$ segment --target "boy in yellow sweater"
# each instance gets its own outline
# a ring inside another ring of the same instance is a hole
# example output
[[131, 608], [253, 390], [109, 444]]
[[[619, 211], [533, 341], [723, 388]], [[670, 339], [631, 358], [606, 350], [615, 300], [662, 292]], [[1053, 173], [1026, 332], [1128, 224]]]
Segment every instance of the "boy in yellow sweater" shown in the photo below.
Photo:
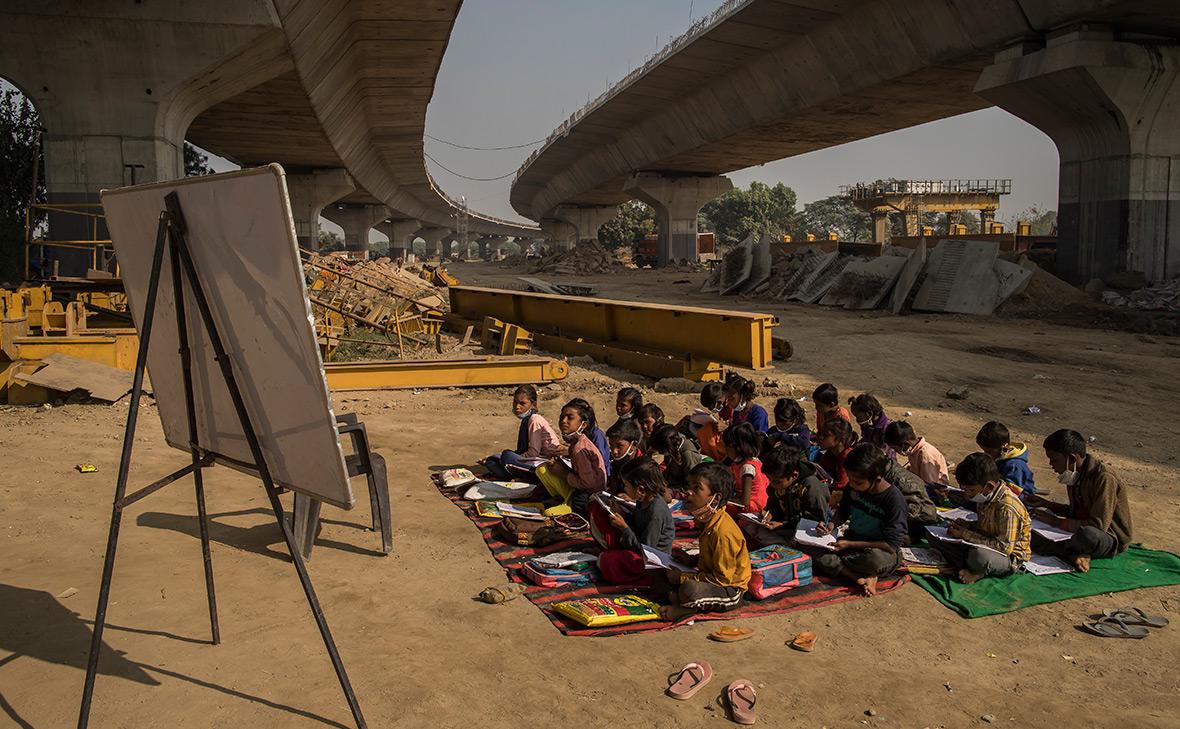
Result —
[[668, 583], [672, 605], [661, 608], [661, 620], [676, 621], [697, 612], [723, 612], [734, 609], [741, 604], [751, 576], [751, 566], [745, 537], [725, 508], [733, 493], [733, 477], [730, 469], [720, 463], [706, 462], [694, 467], [689, 474], [685, 504], [700, 531], [696, 573], [687, 573], [671, 567], [663, 575]]

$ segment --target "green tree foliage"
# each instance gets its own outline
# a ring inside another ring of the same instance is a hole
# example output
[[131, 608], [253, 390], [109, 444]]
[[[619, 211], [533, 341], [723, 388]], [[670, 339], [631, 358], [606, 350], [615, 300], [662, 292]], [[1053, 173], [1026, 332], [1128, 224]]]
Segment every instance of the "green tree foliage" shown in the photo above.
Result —
[[746, 191], [738, 187], [702, 207], [698, 226], [714, 231], [719, 245], [730, 246], [740, 242], [752, 233], [777, 236], [791, 230], [797, 199], [795, 191], [779, 182], [772, 187], [754, 180]]
[[184, 169], [186, 177], [212, 174], [215, 171], [208, 165], [208, 155], [197, 147], [186, 141], [183, 148], [184, 156]]
[[635, 242], [657, 232], [654, 210], [648, 205], [638, 200], [631, 200], [619, 206], [618, 214], [600, 227], [598, 237], [599, 242], [605, 247], [611, 250], [633, 246]]
[[1057, 222], [1057, 210], [1045, 210], [1033, 205], [1006, 219], [1006, 230], [1017, 231], [1017, 222], [1027, 222], [1031, 224], [1031, 235], [1051, 235], [1056, 228]]
[[808, 232], [823, 240], [831, 232], [835, 232], [841, 241], [859, 242], [872, 241], [871, 220], [869, 214], [857, 208], [846, 195], [834, 195], [806, 204], [796, 219], [792, 229], [794, 240], [805, 240]]
[[[8, 88], [0, 92], [0, 281], [18, 282], [22, 277], [23, 247], [25, 232], [25, 214], [33, 189], [34, 158], [38, 158], [36, 166], [43, 171], [43, 154], [38, 150], [36, 140], [40, 122], [36, 111], [28, 99], [14, 89]], [[43, 174], [39, 176], [36, 194], [37, 202], [44, 202], [46, 198]], [[39, 224], [44, 215], [36, 215], [34, 222]]]
[[319, 251], [324, 253], [343, 250], [345, 246], [342, 238], [333, 231], [322, 230], [318, 236]]

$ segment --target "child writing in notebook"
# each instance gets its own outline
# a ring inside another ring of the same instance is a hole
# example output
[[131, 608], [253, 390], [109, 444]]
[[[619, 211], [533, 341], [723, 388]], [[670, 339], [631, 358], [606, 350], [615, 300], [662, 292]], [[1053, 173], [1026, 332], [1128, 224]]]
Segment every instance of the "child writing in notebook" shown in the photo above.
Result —
[[735, 494], [733, 499], [738, 511], [760, 515], [766, 509], [768, 480], [762, 469], [762, 464], [758, 457], [761, 450], [763, 437], [749, 422], [736, 425], [732, 425], [724, 431], [723, 436], [735, 485]]
[[865, 393], [850, 399], [850, 410], [853, 417], [860, 428], [861, 441], [871, 443], [883, 449], [889, 457], [894, 457], [894, 450], [885, 443], [885, 431], [891, 421], [884, 411], [883, 407], [876, 397], [871, 394]]
[[850, 422], [842, 418], [831, 418], [826, 420], [818, 435], [817, 443], [823, 452], [818, 463], [832, 479], [833, 499], [837, 499], [848, 483], [848, 476], [845, 470], [844, 462], [858, 439]]
[[812, 398], [816, 413], [816, 433], [822, 431], [825, 423], [832, 419], [842, 419], [851, 423], [852, 419], [848, 410], [839, 405], [839, 393], [836, 387], [830, 383], [823, 383], [812, 392]]
[[822, 533], [832, 532], [847, 522], [847, 532], [833, 544], [834, 551], [813, 559], [813, 567], [823, 575], [840, 578], [858, 584], [867, 596], [876, 595], [879, 578], [893, 572], [900, 563], [900, 549], [907, 536], [907, 503], [899, 489], [883, 478], [889, 459], [882, 449], [870, 443], [863, 443], [855, 447], [845, 460], [849, 481], [847, 493], [840, 503], [830, 525], [819, 525], [818, 530]]
[[726, 382], [726, 402], [731, 410], [730, 427], [746, 423], [750, 424], [755, 430], [761, 433], [766, 433], [769, 427], [769, 419], [766, 410], [754, 401], [756, 393], [755, 383], [751, 380], [736, 375]]
[[520, 420], [516, 448], [512, 450], [505, 450], [500, 454], [487, 457], [483, 462], [493, 479], [506, 481], [521, 477], [524, 471], [519, 470], [515, 473], [508, 472], [507, 466], [517, 466], [531, 472], [533, 467], [522, 462], [529, 459], [548, 458], [562, 450], [560, 438], [545, 418], [539, 414], [537, 406], [537, 391], [533, 385], [522, 385], [517, 387], [513, 395], [512, 412]]
[[948, 526], [948, 536], [967, 541], [969, 545], [943, 542], [938, 545], [939, 549], [958, 570], [957, 576], [962, 583], [971, 584], [987, 576], [1004, 577], [1016, 571], [1031, 557], [1031, 518], [1024, 504], [1005, 484], [992, 458], [983, 453], [972, 453], [956, 466], [955, 477], [964, 494], [976, 507], [977, 521], [956, 520]]
[[769, 480], [768, 500], [766, 518], [763, 523], [738, 520], [751, 545], [761, 547], [777, 544], [789, 545], [793, 542], [800, 518], [826, 525], [830, 520], [830, 489], [818, 476], [814, 467], [807, 459], [806, 452], [793, 446], [780, 446], [769, 451], [763, 463], [763, 468]]
[[689, 473], [689, 487], [685, 503], [700, 531], [698, 556], [693, 560], [698, 571], [694, 573], [668, 568], [653, 581], [658, 589], [669, 590], [668, 598], [672, 604], [661, 608], [660, 615], [664, 621], [677, 621], [698, 612], [725, 612], [740, 606], [751, 576], [751, 566], [745, 537], [725, 508], [733, 493], [733, 479], [730, 470], [719, 463], [707, 462], [697, 466]]
[[807, 424], [803, 408], [792, 398], [779, 398], [776, 402], [774, 408], [774, 424], [767, 432], [767, 441], [769, 446], [776, 447], [782, 445], [802, 449], [805, 453], [811, 444], [812, 433]]
[[609, 498], [595, 500], [591, 505], [592, 517], [600, 524], [603, 513], [610, 528], [602, 531], [600, 544], [602, 548], [597, 565], [604, 579], [611, 584], [646, 585], [651, 581], [645, 568], [644, 545], [663, 553], [671, 553], [675, 530], [672, 514], [662, 495], [666, 487], [659, 467], [650, 457], [637, 457], [621, 468], [619, 473], [625, 496], [635, 505], [628, 510]]
[[577, 513], [585, 515], [590, 495], [606, 489], [606, 469], [604, 459], [595, 445], [587, 436], [585, 432], [593, 421], [593, 410], [584, 400], [573, 399], [562, 408], [558, 426], [568, 448], [569, 467], [556, 458], [537, 468], [536, 474], [542, 484], [551, 496]]

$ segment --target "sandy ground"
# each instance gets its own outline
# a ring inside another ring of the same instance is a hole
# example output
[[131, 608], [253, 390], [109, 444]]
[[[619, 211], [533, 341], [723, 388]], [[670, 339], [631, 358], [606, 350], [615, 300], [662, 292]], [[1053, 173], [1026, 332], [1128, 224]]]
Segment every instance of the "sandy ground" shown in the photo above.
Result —
[[[969, 727], [990, 715], [998, 727], [1175, 727], [1180, 710], [1176, 657], [1180, 652], [1180, 588], [1161, 588], [1074, 601], [971, 621], [958, 618], [913, 584], [879, 598], [749, 621], [757, 635], [730, 646], [706, 641], [707, 623], [664, 633], [605, 639], [565, 638], [526, 600], [490, 607], [469, 597], [504, 578], [473, 525], [427, 482], [431, 469], [470, 462], [515, 441], [506, 390], [338, 394], [338, 409], [358, 412], [390, 465], [396, 553], [378, 557], [364, 505], [352, 513], [331, 509], [309, 568], [371, 727], [722, 726], [716, 695], [729, 679], [748, 678], [760, 687], [760, 724], [779, 727]], [[766, 374], [802, 395], [827, 379], [847, 393], [874, 391], [894, 416], [912, 410], [911, 422], [954, 459], [973, 449], [973, 435], [984, 420], [998, 418], [1035, 446], [1051, 430], [1067, 425], [1097, 438], [1092, 448], [1130, 484], [1137, 538], [1150, 546], [1180, 550], [1176, 417], [1180, 410], [1180, 341], [1014, 320], [921, 315], [896, 317], [716, 298], [695, 293], [701, 275], [636, 273], [588, 278], [608, 296], [769, 311], [778, 315], [796, 356]], [[281, 727], [350, 726], [349, 716], [260, 486], [240, 474], [218, 467], [206, 476], [223, 644], [210, 646], [191, 485], [184, 480], [127, 509], [93, 714], [95, 727]], [[100, 574], [125, 405], [0, 411], [0, 726], [49, 727], [74, 723]], [[1130, 603], [1170, 616], [1174, 625], [1142, 641], [1101, 640], [1073, 627], [1089, 612]], [[544, 393], [543, 410], [550, 416], [576, 392], [606, 413], [623, 381], [652, 384], [642, 378], [575, 367], [570, 379]], [[164, 446], [154, 406], [147, 404], [136, 446], [133, 483], [145, 483], [184, 464], [186, 456]], [[709, 660], [718, 674], [711, 689], [682, 704], [661, 696], [666, 676], [690, 660]], [[516, 272], [470, 263], [454, 270], [467, 283], [509, 285]], [[820, 633], [815, 654], [792, 652], [783, 643], [802, 628]], [[650, 397], [672, 415], [689, 410], [694, 396], [654, 394]], [[1041, 484], [1054, 482], [1041, 450], [1034, 446], [1031, 458]], [[970, 385], [968, 401], [943, 398], [949, 385]], [[99, 473], [83, 475], [72, 468], [83, 461], [98, 464]], [[1019, 414], [1033, 403], [1043, 410], [1037, 417]]]

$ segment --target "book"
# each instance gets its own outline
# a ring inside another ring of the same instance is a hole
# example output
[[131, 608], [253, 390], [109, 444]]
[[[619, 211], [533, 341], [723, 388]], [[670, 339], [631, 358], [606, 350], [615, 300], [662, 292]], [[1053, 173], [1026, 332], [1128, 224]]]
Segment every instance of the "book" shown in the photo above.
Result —
[[915, 565], [920, 565], [937, 567], [947, 565], [946, 559], [937, 549], [920, 547], [902, 547], [900, 550], [902, 560], [907, 563], [911, 563]]
[[1032, 529], [1043, 537], [1052, 541], [1062, 541], [1070, 539], [1073, 535], [1072, 533], [1054, 526], [1052, 526], [1034, 518], [1032, 522]]
[[962, 539], [949, 536], [948, 531], [946, 527], [927, 525], [925, 528], [929, 534], [940, 542], [957, 544], [961, 544], [991, 551], [1002, 555], [1003, 553], [990, 547], [984, 545], [966, 541]]
[[1031, 559], [1024, 564], [1024, 570], [1030, 574], [1038, 576], [1067, 573], [1075, 571], [1073, 567], [1058, 557], [1045, 555], [1036, 555], [1034, 554]]
[[800, 545], [809, 546], [820, 548], [830, 551], [834, 551], [834, 545], [837, 540], [836, 536], [830, 533], [821, 535], [817, 532], [818, 522], [806, 519], [800, 519], [798, 523], [795, 538], [796, 543]]

